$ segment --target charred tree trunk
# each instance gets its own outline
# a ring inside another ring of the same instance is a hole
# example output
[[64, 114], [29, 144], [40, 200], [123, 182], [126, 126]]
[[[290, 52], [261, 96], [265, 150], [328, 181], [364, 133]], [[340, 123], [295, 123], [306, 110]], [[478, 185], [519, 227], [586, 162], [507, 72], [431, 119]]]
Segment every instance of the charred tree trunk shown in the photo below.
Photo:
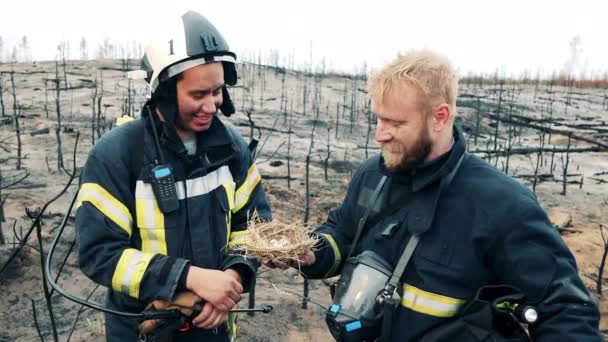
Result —
[[11, 71], [10, 74], [11, 85], [13, 101], [13, 115], [16, 116], [17, 114], [18, 104], [16, 94], [16, 88], [14, 80], [14, 73], [15, 72]]
[[289, 114], [289, 121], [288, 136], [287, 157], [287, 179], [288, 189], [291, 189], [291, 144], [292, 130], [293, 108], [293, 103], [291, 103], [291, 108]]
[[49, 117], [48, 99], [48, 79], [45, 79], [44, 83], [45, 87], [45, 101], [44, 108], [47, 120]]
[[21, 133], [19, 120], [20, 116], [20, 108], [14, 118], [15, 125], [15, 129], [17, 141], [17, 154], [16, 169], [19, 170], [21, 169], [22, 151]]
[[343, 120], [345, 118], [345, 114], [347, 101], [347, 82], [345, 78], [343, 90], [342, 109], [342, 116]]
[[57, 126], [55, 130], [57, 142], [57, 170], [61, 170], [64, 165], [63, 160], [62, 149], [61, 132], [62, 126], [61, 119], [60, 96], [60, 80], [58, 72], [58, 62], [56, 62], [56, 72], [55, 76], [56, 76], [55, 80], [56, 90], [56, 98], [55, 100], [56, 104], [57, 122]]
[[254, 132], [255, 124], [253, 120], [252, 119], [252, 113], [251, 111], [247, 111], [246, 114], [248, 120], [250, 131], [250, 136], [249, 134], [250, 140], [251, 141], [255, 140], [254, 139]]
[[606, 262], [606, 259], [608, 255], [608, 241], [604, 235], [604, 226], [600, 223], [599, 227], [602, 239], [604, 250], [602, 256], [602, 257], [598, 271], [598, 275], [596, 283], [596, 289], [597, 293], [601, 296], [603, 292], [602, 286], [604, 270]]
[[355, 80], [353, 84], [351, 95], [351, 102], [350, 123], [350, 133], [352, 134], [353, 132], [354, 124], [356, 120], [356, 111], [357, 91], [357, 80]]
[[369, 99], [366, 106], [367, 118], [368, 123], [367, 132], [365, 146], [365, 159], [368, 159], [368, 151], [369, 139], [371, 131], [372, 115], [370, 108], [370, 103]]
[[[553, 78], [552, 78], [549, 84], [549, 99], [548, 110], [547, 110], [549, 118], [549, 122], [552, 122], [553, 110], [553, 104], [555, 99], [554, 96], [553, 86], [554, 82]], [[551, 144], [551, 140], [553, 132], [550, 129], [548, 139], [548, 144]]]
[[280, 111], [283, 112], [283, 125], [287, 125], [287, 109], [285, 91], [285, 83], [287, 70], [283, 70], [281, 82], [281, 94], [280, 107]]
[[[542, 129], [539, 132], [539, 142], [540, 148], [537, 155], [536, 166], [535, 168], [533, 182], [532, 186], [532, 190], [535, 194], [536, 185], [538, 180], [539, 170], [543, 163], [544, 158], [543, 153], [544, 146], [545, 142], [545, 133]], [[542, 123], [543, 115], [543, 108], [541, 105], [541, 110], [540, 117]]]
[[[42, 234], [42, 227], [39, 219], [36, 224], [36, 230], [39, 248], [40, 248], [40, 256], [42, 277], [42, 281], [44, 294], [50, 321], [54, 341], [57, 342], [59, 341], [57, 331], [51, 299], [51, 294], [49, 290], [48, 285], [46, 278], [45, 265], [45, 255], [43, 247]], [[34, 217], [30, 216], [30, 219], [35, 219]]]
[[[62, 62], [64, 78], [64, 89], [68, 89], [67, 69], [65, 49], [64, 52], [62, 54]], [[59, 82], [58, 85], [59, 87]]]
[[561, 194], [565, 196], [566, 195], [567, 187], [567, 182], [568, 172], [567, 174], [569, 163], [569, 156], [570, 152], [569, 151], [571, 144], [571, 138], [569, 134], [568, 139], [567, 147], [568, 151], [566, 151], [565, 162], [562, 154], [563, 179], [562, 188], [562, 192]]
[[315, 131], [320, 112], [317, 105], [317, 111], [316, 116], [313, 122], [313, 126], [311, 132], [309, 148], [306, 158], [305, 165], [305, 181], [306, 195], [304, 215], [304, 224], [307, 224], [308, 222], [310, 210], [310, 188], [309, 175], [310, 163], [312, 156], [314, 145], [314, 139]]
[[477, 140], [480, 133], [480, 127], [482, 115], [481, 116], [482, 106], [481, 97], [477, 95], [477, 108], [475, 120], [475, 129], [474, 140], [474, 144], [477, 145], [478, 140]]
[[[317, 106], [317, 114], [315, 119], [313, 123], [311, 134], [311, 138], [308, 152], [305, 163], [305, 186], [306, 194], [304, 216], [304, 225], [307, 225], [308, 223], [310, 211], [310, 162], [312, 157], [312, 153], [314, 145], [314, 138], [315, 130], [319, 114], [318, 104]], [[307, 278], [304, 281], [303, 295], [302, 308], [306, 310], [308, 300], [309, 284]]]
[[132, 111], [133, 103], [133, 99], [132, 95], [133, 89], [132, 80], [128, 78], [127, 97], [126, 115], [133, 116], [133, 109]]
[[[505, 150], [507, 153], [505, 163], [505, 174], [509, 175], [509, 165], [511, 153], [511, 149], [512, 149], [515, 142], [515, 136], [516, 132], [513, 123], [510, 123], [508, 127], [508, 136]], [[512, 88], [511, 95], [509, 101], [509, 122], [512, 122], [513, 108], [518, 98], [519, 94], [516, 94], [516, 90]]]
[[16, 89], [14, 79], [14, 72], [11, 72], [10, 75], [13, 99], [13, 108], [15, 129], [17, 142], [17, 154], [16, 169], [19, 170], [21, 169], [22, 149], [21, 137], [21, 133], [19, 119], [21, 112], [17, 100], [16, 93]]
[[1, 168], [0, 171], [0, 245], [4, 245], [6, 242], [3, 233], [2, 227], [2, 223], [5, 222], [4, 211], [3, 209], [4, 203], [5, 198], [2, 197], [2, 179]]
[[338, 139], [339, 121], [340, 113], [339, 109], [340, 107], [339, 103], [336, 103], [336, 116], [335, 133], [335, 137], [336, 141]]
[[4, 74], [0, 73], [0, 106], [2, 118], [6, 116], [4, 101], [3, 98], [4, 88], [3, 79], [3, 75]]
[[535, 194], [535, 191], [537, 184], [540, 166], [541, 166], [541, 161], [543, 158], [543, 151], [545, 136], [545, 134], [542, 130], [540, 133], [540, 149], [537, 155], [536, 166], [535, 168], [533, 182], [532, 186], [532, 190]]
[[105, 117], [102, 111], [103, 89], [103, 72], [100, 72], [98, 77], [96, 77], [95, 90], [97, 105], [96, 103], [96, 108], [97, 112], [95, 120], [95, 131], [97, 134], [97, 139], [101, 138], [102, 132], [102, 127], [105, 132]]
[[[499, 131], [500, 124], [500, 120], [502, 101], [503, 90], [504, 80], [502, 79], [500, 80], [499, 81], [499, 94], [498, 103], [496, 113], [496, 126], [495, 128], [493, 146], [494, 150], [497, 150]], [[497, 166], [498, 160], [499, 158], [497, 157], [495, 162], [495, 166]]]
[[[327, 135], [326, 150], [327, 152], [324, 161], [324, 177], [327, 182], [328, 179], [328, 165], [331, 153], [330, 138], [331, 128], [331, 124], [332, 123], [328, 122], [327, 129]], [[327, 109], [326, 110], [329, 117], [329, 105], [327, 105]]]
[[97, 79], [95, 82], [95, 86], [91, 99], [91, 135], [92, 143], [90, 144], [94, 145], [95, 143], [95, 138], [96, 118], [96, 111], [97, 91]]
[[[261, 89], [260, 94], [260, 105], [259, 110], [262, 111], [264, 106], [264, 95], [266, 83], [265, 78], [266, 73], [262, 73], [259, 78], [260, 80]], [[260, 71], [262, 67], [260, 65]]]

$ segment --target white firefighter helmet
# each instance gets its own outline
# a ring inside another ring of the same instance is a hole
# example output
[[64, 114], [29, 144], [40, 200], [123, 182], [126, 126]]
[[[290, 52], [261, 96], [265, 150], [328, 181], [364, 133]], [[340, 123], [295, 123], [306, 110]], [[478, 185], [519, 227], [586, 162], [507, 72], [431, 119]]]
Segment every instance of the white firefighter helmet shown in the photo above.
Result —
[[236, 65], [236, 54], [231, 51], [225, 40], [216, 28], [203, 16], [193, 11], [188, 11], [181, 16], [180, 20], [173, 23], [169, 22], [163, 24], [164, 33], [158, 35], [145, 46], [145, 53], [142, 60], [142, 67], [146, 73], [146, 80], [150, 87], [150, 95], [154, 94], [160, 83], [169, 79], [190, 68], [203, 64], [217, 62], [223, 62], [225, 83], [229, 85], [235, 85], [237, 80]]

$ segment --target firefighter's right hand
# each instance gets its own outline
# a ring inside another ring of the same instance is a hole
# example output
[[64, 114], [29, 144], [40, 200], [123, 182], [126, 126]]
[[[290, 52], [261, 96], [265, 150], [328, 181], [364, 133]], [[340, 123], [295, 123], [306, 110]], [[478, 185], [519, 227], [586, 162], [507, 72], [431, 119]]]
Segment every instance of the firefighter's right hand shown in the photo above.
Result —
[[202, 268], [194, 266], [190, 266], [186, 281], [186, 287], [203, 299], [210, 303], [218, 309], [222, 311], [227, 311], [233, 308], [240, 299], [243, 292], [243, 287], [235, 278], [222, 271]]
[[297, 260], [293, 259], [286, 260], [278, 259], [274, 259], [264, 262], [264, 265], [270, 268], [275, 268], [286, 269], [290, 267], [297, 269], [300, 269], [301, 267], [310, 266], [316, 262], [316, 258], [314, 252], [308, 252], [305, 256], [301, 257]]

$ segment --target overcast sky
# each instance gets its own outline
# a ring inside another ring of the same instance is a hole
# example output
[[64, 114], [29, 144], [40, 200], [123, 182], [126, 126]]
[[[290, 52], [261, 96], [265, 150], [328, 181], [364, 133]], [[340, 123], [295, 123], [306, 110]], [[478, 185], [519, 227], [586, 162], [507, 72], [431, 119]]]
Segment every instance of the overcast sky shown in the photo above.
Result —
[[562, 70], [571, 57], [570, 41], [580, 36], [580, 56], [574, 65], [574, 74], [605, 74], [608, 69], [608, 0], [578, 0], [574, 1], [516, 0], [388, 1], [384, 0], [362, 1], [313, 0], [299, 1], [263, 1], [247, 0], [195, 1], [187, 0], [165, 1], [137, 1], [123, 0], [83, 1], [59, 0], [47, 1], [17, 0], [4, 3], [0, 12], [0, 34], [4, 41], [4, 54], [26, 34], [35, 60], [55, 59], [57, 43], [62, 40], [71, 40], [72, 56], [79, 57], [78, 44], [82, 37], [86, 38], [91, 50], [105, 37], [121, 42], [134, 41], [145, 42], [146, 37], [162, 30], [164, 21], [177, 17], [189, 8], [206, 16], [223, 34], [233, 49], [243, 55], [257, 53], [267, 56], [272, 49], [278, 50], [283, 59], [294, 55], [296, 66], [302, 65], [312, 57], [317, 66], [323, 56], [331, 69], [350, 72], [361, 68], [365, 60], [372, 68], [381, 65], [405, 49], [426, 47], [435, 49], [447, 55], [463, 75], [468, 72], [489, 73], [497, 70], [516, 76], [526, 69], [534, 76], [540, 69], [544, 74]]

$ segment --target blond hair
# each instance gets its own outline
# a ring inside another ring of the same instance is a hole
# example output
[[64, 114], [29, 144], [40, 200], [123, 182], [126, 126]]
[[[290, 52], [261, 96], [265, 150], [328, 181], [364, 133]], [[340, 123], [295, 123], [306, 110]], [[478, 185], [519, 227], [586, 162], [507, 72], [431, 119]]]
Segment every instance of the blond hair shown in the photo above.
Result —
[[412, 86], [425, 95], [428, 99], [422, 99], [424, 103], [442, 101], [451, 106], [453, 115], [456, 115], [456, 99], [458, 91], [458, 81], [457, 76], [450, 62], [446, 57], [428, 49], [421, 50], [412, 50], [408, 51], [403, 54], [399, 54], [397, 58], [387, 64], [379, 70], [371, 74], [368, 83], [368, 91], [373, 100], [383, 103], [384, 97], [399, 89], [403, 86]]

